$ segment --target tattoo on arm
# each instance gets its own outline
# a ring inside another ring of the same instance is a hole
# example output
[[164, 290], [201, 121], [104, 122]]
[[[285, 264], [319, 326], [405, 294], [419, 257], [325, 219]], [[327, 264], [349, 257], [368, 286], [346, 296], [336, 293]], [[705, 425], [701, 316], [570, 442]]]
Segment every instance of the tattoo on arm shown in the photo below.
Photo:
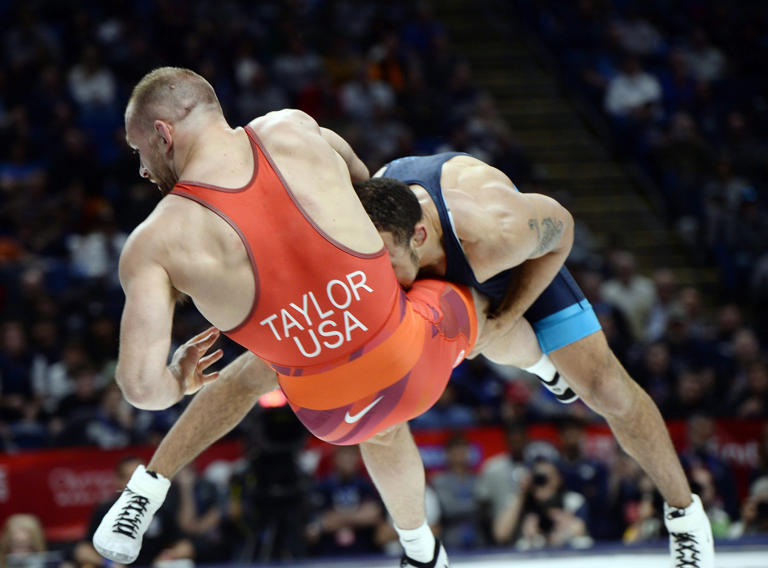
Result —
[[530, 229], [536, 231], [538, 243], [531, 256], [538, 256], [550, 251], [559, 241], [563, 231], [563, 221], [548, 217], [541, 220], [541, 226], [537, 219], [529, 219], [528, 224]]

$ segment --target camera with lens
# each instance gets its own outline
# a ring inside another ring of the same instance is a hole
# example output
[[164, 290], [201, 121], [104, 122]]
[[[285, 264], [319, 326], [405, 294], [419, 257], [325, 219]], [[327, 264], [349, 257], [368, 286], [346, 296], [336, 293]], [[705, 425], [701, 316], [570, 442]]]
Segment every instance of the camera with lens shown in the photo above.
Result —
[[768, 498], [765, 498], [757, 503], [757, 519], [760, 521], [768, 521]]
[[545, 486], [549, 483], [550, 479], [549, 474], [542, 472], [535, 472], [531, 478], [531, 482], [534, 487], [541, 487]]

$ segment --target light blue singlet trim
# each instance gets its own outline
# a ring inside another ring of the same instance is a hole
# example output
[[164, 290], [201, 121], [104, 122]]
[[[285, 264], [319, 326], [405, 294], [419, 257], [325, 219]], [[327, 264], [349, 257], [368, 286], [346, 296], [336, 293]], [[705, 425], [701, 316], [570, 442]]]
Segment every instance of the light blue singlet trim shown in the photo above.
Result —
[[584, 338], [602, 328], [590, 303], [586, 300], [581, 300], [535, 322], [531, 322], [542, 350], [546, 354]]

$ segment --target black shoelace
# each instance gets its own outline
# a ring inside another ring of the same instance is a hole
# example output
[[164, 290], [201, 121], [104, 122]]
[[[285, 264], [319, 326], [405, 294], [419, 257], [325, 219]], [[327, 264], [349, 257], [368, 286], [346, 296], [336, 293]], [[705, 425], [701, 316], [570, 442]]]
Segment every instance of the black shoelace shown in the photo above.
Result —
[[149, 499], [143, 496], [137, 494], [126, 488], [124, 491], [131, 494], [128, 501], [122, 508], [112, 528], [114, 533], [119, 533], [134, 539], [136, 538], [136, 534], [143, 516], [146, 512]]
[[[699, 556], [700, 552], [695, 538], [691, 533], [684, 532], [680, 533], [670, 533], [675, 541], [675, 545], [676, 560], [675, 567], [680, 568], [686, 566], [696, 568], [700, 568], [700, 561]], [[686, 558], [686, 550], [690, 553], [689, 558]]]

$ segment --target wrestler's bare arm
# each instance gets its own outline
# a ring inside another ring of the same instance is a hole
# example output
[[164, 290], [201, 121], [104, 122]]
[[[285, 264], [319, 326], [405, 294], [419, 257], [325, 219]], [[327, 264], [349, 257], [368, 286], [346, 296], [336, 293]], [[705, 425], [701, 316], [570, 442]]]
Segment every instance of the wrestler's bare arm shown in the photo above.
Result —
[[197, 336], [176, 350], [171, 366], [166, 365], [170, 347], [174, 307], [173, 289], [166, 271], [158, 261], [155, 251], [156, 241], [147, 225], [143, 224], [132, 234], [121, 253], [119, 273], [126, 298], [121, 321], [119, 354], [115, 377], [126, 399], [136, 407], [151, 410], [164, 409], [176, 403], [185, 395], [197, 391], [206, 382], [216, 378], [216, 374], [203, 375], [203, 370], [221, 357], [221, 351], [202, 357], [219, 335], [215, 330], [209, 330]]
[[317, 122], [309, 115], [297, 109], [284, 109], [271, 112], [250, 122], [257, 131], [267, 124], [275, 125], [281, 122], [290, 122], [296, 124], [306, 133], [316, 133], [343, 159], [347, 166], [352, 182], [363, 181], [369, 178], [369, 172], [367, 166], [361, 161], [347, 141], [337, 133], [327, 128], [319, 126]]
[[517, 267], [513, 274], [512, 285], [503, 308], [515, 317], [521, 316], [550, 283], [563, 265], [573, 245], [573, 219], [570, 213], [555, 200], [540, 194], [524, 194], [516, 191], [511, 181], [499, 170], [478, 162], [482, 167], [468, 167], [462, 175], [457, 176], [458, 189], [445, 191], [445, 197], [453, 213], [458, 235], [462, 242], [468, 260], [478, 280], [483, 281], [509, 268]]
[[332, 130], [320, 126], [321, 135], [330, 145], [345, 161], [349, 169], [351, 181], [356, 182], [363, 181], [369, 178], [369, 171], [366, 165], [361, 161], [352, 148], [342, 137]]

